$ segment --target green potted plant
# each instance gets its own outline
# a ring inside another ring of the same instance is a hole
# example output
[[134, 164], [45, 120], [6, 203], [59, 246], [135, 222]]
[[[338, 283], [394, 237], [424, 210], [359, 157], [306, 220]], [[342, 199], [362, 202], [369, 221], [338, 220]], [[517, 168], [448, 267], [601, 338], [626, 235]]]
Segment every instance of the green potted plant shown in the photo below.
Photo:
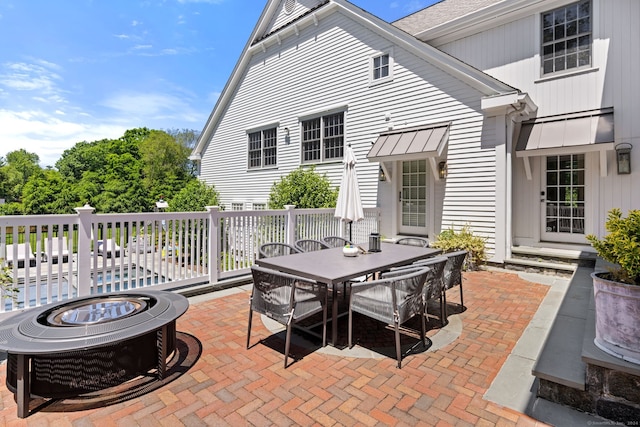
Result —
[[15, 299], [18, 289], [14, 286], [14, 282], [10, 267], [4, 264], [4, 260], [0, 258], [0, 288], [3, 298], [10, 298]]
[[640, 210], [630, 210], [625, 219], [620, 209], [614, 208], [609, 212], [605, 225], [607, 233], [601, 240], [592, 234], [585, 236], [602, 259], [612, 264], [608, 271], [592, 272], [596, 317], [596, 335], [594, 341], [597, 347], [614, 356], [630, 362], [640, 364], [640, 328], [638, 321], [640, 314]]

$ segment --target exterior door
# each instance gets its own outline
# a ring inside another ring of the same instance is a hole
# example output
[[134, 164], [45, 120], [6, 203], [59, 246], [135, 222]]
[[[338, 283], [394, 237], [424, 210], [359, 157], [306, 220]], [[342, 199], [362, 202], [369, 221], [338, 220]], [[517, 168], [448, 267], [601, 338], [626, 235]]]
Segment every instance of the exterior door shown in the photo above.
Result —
[[399, 211], [399, 224], [398, 229], [400, 234], [428, 235], [428, 184], [427, 179], [428, 167], [426, 159], [400, 162], [401, 173], [401, 177], [399, 193], [399, 203], [398, 207]]
[[570, 154], [566, 155], [547, 156], [542, 159], [543, 164], [542, 191], [543, 210], [542, 215], [542, 240], [572, 243], [584, 243], [586, 202], [585, 195], [585, 154]]

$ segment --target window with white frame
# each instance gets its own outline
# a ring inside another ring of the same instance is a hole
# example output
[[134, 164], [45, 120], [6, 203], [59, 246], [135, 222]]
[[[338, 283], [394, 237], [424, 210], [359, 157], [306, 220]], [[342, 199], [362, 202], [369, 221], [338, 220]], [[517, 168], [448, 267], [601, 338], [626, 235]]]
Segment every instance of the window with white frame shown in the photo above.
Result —
[[378, 80], [383, 79], [389, 77], [390, 73], [390, 58], [388, 53], [387, 53], [373, 57], [372, 70], [372, 76], [373, 80]]
[[592, 13], [591, 0], [583, 0], [543, 13], [541, 17], [542, 43], [542, 71], [544, 75], [590, 66], [592, 59]]
[[302, 121], [302, 163], [317, 163], [342, 159], [344, 151], [344, 112], [333, 114]]
[[277, 132], [276, 127], [248, 133], [248, 167], [251, 169], [276, 166], [277, 164]]
[[253, 210], [266, 210], [267, 204], [265, 203], [253, 203]]
[[238, 202], [233, 202], [231, 205], [231, 210], [234, 211], [240, 211], [244, 210], [244, 203]]

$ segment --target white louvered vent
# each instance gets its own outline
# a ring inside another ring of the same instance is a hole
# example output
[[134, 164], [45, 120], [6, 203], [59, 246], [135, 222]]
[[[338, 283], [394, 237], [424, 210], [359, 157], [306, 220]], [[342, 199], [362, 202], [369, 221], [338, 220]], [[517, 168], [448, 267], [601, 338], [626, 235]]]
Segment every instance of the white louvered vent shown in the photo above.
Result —
[[296, 0], [286, 0], [284, 9], [287, 14], [291, 14], [294, 10], [296, 5]]

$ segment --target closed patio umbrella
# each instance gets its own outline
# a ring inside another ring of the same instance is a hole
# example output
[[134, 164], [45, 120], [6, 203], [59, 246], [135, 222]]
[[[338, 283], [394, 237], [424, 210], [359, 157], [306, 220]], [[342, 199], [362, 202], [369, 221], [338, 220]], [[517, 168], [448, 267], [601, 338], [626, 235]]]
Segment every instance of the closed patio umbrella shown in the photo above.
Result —
[[356, 163], [356, 159], [350, 144], [345, 149], [343, 162], [344, 166], [335, 213], [335, 217], [340, 218], [341, 220], [349, 223], [349, 240], [352, 240], [352, 223], [360, 220], [364, 218], [362, 203], [360, 196], [358, 180], [355, 167]]

